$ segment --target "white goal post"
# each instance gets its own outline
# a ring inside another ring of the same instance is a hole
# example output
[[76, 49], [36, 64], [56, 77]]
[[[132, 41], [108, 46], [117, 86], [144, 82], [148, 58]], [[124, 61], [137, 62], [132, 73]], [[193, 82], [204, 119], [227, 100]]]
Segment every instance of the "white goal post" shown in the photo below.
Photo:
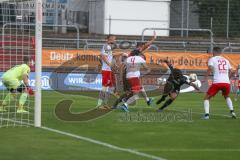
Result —
[[42, 64], [42, 0], [35, 0], [36, 7], [35, 14], [35, 24], [36, 22], [35, 31], [35, 48], [36, 46], [35, 55], [36, 53], [35, 62], [35, 84], [35, 100], [34, 119], [34, 126], [37, 127], [41, 127], [41, 97], [42, 99], [41, 92], [41, 82]]

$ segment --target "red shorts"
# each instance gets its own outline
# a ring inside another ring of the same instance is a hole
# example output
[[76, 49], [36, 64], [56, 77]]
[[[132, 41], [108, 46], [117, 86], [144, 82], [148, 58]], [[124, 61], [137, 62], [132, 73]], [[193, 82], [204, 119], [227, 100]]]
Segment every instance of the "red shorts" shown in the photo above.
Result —
[[102, 74], [102, 86], [107, 87], [112, 87], [114, 84], [114, 78], [115, 80], [114, 75], [112, 72], [113, 71], [104, 71], [103, 69]]
[[140, 80], [140, 78], [136, 77], [132, 77], [134, 78], [128, 78], [127, 80], [130, 86], [132, 92], [135, 93], [139, 93], [142, 88]]
[[238, 88], [240, 88], [240, 80], [238, 80]]
[[215, 96], [220, 90], [222, 91], [222, 95], [225, 96], [229, 96], [230, 92], [230, 84], [226, 83], [214, 83], [216, 84], [212, 84], [208, 90], [207, 94], [210, 96]]

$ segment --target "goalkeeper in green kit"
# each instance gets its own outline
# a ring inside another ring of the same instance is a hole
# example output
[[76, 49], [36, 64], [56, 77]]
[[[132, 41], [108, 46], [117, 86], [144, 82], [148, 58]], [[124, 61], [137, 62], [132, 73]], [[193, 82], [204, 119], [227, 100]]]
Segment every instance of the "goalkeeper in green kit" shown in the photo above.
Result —
[[29, 85], [29, 78], [30, 68], [31, 62], [32, 62], [30, 57], [26, 56], [22, 58], [24, 63], [20, 65], [16, 65], [16, 66], [6, 71], [1, 78], [4, 86], [6, 87], [9, 92], [4, 99], [3, 98], [2, 104], [0, 107], [0, 112], [2, 112], [7, 111], [5, 107], [12, 101], [16, 99], [17, 93], [21, 93], [19, 100], [19, 105], [17, 108], [17, 113], [27, 113], [29, 112], [24, 109], [24, 105], [27, 100], [28, 96], [34, 94], [33, 91]]

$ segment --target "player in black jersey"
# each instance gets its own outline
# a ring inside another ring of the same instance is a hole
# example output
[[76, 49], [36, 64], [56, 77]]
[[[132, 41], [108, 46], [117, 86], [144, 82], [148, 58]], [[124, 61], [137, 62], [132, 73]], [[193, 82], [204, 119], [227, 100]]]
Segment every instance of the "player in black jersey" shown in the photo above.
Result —
[[[172, 64], [166, 60], [164, 62], [166, 63], [171, 71], [171, 74], [170, 74], [164, 87], [163, 95], [162, 96], [156, 103], [157, 104], [159, 104], [164, 101], [166, 102], [156, 111], [162, 112], [161, 111], [173, 102], [177, 97], [180, 91], [181, 86], [184, 84], [185, 84], [189, 85], [193, 87], [197, 90], [199, 90], [199, 88], [193, 82], [197, 80], [196, 76], [193, 78], [186, 76], [183, 75], [181, 70], [176, 68], [174, 68]], [[168, 95], [169, 97], [169, 99], [167, 101], [166, 99]]]

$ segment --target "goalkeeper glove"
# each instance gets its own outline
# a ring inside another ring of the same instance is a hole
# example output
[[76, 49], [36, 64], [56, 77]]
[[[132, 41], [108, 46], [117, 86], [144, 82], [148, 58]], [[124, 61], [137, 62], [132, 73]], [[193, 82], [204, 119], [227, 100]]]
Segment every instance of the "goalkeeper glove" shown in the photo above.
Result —
[[34, 93], [33, 89], [29, 86], [27, 86], [27, 92], [30, 96], [33, 95], [34, 95]]

